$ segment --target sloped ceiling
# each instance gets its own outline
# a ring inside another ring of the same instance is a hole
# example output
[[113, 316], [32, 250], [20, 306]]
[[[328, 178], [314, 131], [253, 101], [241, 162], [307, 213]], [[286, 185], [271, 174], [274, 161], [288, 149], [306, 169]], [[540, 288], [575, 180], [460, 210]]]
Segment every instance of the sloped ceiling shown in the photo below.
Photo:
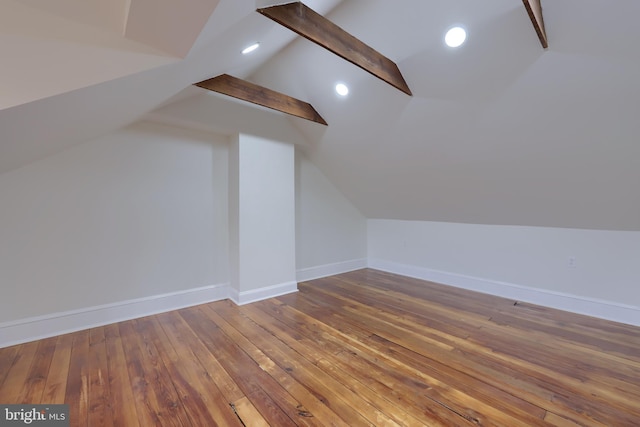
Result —
[[[0, 56], [3, 60], [0, 83], [0, 174], [142, 118], [227, 132], [238, 130], [267, 133], [298, 141], [324, 173], [367, 217], [497, 224], [626, 230], [640, 230], [640, 119], [640, 46], [640, 30], [635, 21], [640, 5], [636, 0], [582, 0], [542, 1], [550, 49], [543, 50], [520, 0], [395, 0], [317, 0], [304, 2], [397, 63], [414, 95], [410, 97], [306, 40], [300, 38], [255, 12], [265, 1], [243, 0], [161, 2], [158, 13], [153, 13], [154, 0], [6, 0], [0, 18]], [[310, 102], [329, 123], [327, 128], [253, 107], [189, 86], [224, 72]], [[467, 28], [468, 42], [454, 50], [443, 44], [444, 31], [457, 23]], [[332, 90], [338, 80], [349, 84], [352, 93], [341, 99]], [[257, 39], [263, 46], [252, 55], [243, 57], [238, 50]], [[178, 4], [182, 10], [170, 12]]]
[[[497, 224], [640, 230], [640, 86], [637, 81], [640, 70], [640, 29], [631, 18], [640, 12], [640, 3], [632, 1], [609, 3], [598, 0], [542, 1], [550, 48], [543, 50], [521, 2], [512, 0], [435, 2], [437, 1], [344, 1], [329, 17], [397, 62], [415, 96], [408, 97], [299, 39], [251, 76], [258, 82], [309, 100], [330, 124], [326, 132], [318, 137], [308, 131], [310, 157], [367, 217]], [[466, 26], [469, 41], [457, 49], [447, 48], [442, 41], [445, 30], [456, 23]], [[330, 90], [337, 79], [352, 86], [348, 99], [337, 99]]]

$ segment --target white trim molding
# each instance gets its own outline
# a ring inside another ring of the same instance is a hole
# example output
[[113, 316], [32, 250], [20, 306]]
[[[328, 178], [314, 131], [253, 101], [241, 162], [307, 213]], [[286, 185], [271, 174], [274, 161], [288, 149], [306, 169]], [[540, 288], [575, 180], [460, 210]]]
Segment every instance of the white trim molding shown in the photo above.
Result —
[[298, 282], [306, 281], [321, 278], [352, 271], [367, 268], [367, 258], [360, 258], [362, 259], [357, 259], [322, 265], [314, 267], [306, 268], [297, 270], [296, 277]]
[[447, 285], [539, 305], [543, 306], [618, 322], [636, 326], [640, 326], [640, 307], [631, 306], [613, 302], [523, 286], [514, 284], [431, 269], [380, 259], [369, 259], [368, 266], [370, 268]]
[[238, 305], [242, 305], [251, 303], [266, 299], [275, 297], [299, 291], [297, 290], [297, 282], [292, 281], [260, 288], [253, 290], [239, 292], [235, 289], [231, 287], [229, 289], [229, 298]]
[[192, 306], [225, 299], [229, 296], [229, 284], [219, 284], [204, 287], [191, 289], [114, 303], [17, 320], [0, 324], [0, 348], [77, 331], [133, 319]]

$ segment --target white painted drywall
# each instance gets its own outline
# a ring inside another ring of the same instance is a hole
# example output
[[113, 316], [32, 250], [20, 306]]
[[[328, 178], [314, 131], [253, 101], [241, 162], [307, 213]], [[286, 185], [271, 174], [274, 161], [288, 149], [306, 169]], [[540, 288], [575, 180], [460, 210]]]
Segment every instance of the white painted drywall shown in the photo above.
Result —
[[288, 143], [275, 141], [246, 134], [240, 134], [231, 142], [229, 171], [230, 203], [230, 221], [231, 287], [236, 292], [235, 296], [242, 302], [243, 296], [261, 288], [285, 285], [295, 285], [295, 219], [294, 146]]
[[0, 318], [3, 322], [209, 286], [228, 282], [227, 187], [228, 143], [226, 137], [190, 131], [149, 123], [139, 123], [0, 176]]
[[296, 261], [298, 270], [306, 270], [323, 266], [365, 259], [367, 255], [366, 238], [366, 219], [305, 155], [302, 151], [296, 150], [296, 157]]
[[[505, 283], [537, 289], [545, 292], [558, 293], [640, 308], [640, 232], [589, 230], [538, 227], [481, 225], [434, 222], [370, 219], [368, 223], [368, 253], [370, 261], [415, 267], [478, 279]], [[569, 257], [575, 258], [575, 267], [570, 266]]]

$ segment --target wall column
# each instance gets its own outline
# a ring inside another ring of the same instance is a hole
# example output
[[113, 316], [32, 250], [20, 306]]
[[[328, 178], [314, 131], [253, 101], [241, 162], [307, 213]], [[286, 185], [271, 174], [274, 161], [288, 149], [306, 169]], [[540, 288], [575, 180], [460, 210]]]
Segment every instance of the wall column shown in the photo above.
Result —
[[295, 254], [295, 166], [294, 145], [245, 134], [237, 134], [232, 141], [229, 153], [229, 197], [230, 271], [231, 297], [238, 305], [291, 292], [297, 290]]

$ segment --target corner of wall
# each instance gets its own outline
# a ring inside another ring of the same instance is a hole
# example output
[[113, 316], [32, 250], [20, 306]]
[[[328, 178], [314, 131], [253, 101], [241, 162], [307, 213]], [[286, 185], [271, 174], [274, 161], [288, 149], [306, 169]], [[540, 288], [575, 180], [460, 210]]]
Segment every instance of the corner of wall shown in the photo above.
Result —
[[229, 290], [229, 297], [236, 305], [243, 305], [259, 301], [270, 298], [273, 298], [298, 291], [297, 284], [296, 282], [286, 282], [284, 283], [251, 290], [238, 292], [238, 290], [230, 287]]

